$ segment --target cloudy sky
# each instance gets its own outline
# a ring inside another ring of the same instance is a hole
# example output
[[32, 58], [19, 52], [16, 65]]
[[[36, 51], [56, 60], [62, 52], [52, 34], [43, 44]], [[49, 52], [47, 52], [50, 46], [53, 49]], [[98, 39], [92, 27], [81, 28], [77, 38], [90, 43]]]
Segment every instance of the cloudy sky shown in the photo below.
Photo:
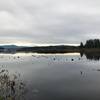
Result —
[[81, 41], [85, 42], [84, 41], [91, 38], [99, 38], [100, 36], [100, 0], [0, 0], [0, 44], [15, 44], [22, 45], [47, 44], [79, 44], [80, 42]]

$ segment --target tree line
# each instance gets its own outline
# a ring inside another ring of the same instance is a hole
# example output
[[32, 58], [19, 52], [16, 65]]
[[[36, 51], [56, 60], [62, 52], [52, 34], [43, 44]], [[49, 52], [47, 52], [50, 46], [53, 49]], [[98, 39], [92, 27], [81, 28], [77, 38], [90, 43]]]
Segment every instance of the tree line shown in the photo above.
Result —
[[100, 39], [89, 39], [91, 40], [87, 40], [85, 44], [84, 45], [81, 41], [80, 45], [80, 48], [100, 48]]

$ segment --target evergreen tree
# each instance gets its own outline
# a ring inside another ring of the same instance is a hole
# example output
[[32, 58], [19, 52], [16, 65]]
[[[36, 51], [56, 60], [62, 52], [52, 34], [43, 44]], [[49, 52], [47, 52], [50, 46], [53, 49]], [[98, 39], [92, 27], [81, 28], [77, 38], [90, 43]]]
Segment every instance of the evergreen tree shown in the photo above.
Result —
[[85, 48], [100, 48], [100, 40], [98, 39], [89, 39], [91, 40], [87, 40], [85, 44]]
[[80, 44], [80, 48], [83, 48], [84, 46], [82, 42]]

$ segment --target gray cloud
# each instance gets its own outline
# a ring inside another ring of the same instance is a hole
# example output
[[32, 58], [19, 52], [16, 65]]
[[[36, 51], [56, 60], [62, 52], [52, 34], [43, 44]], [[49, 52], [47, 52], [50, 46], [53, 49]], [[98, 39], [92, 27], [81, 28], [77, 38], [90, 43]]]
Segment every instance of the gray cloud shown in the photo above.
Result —
[[44, 43], [48, 44], [47, 43], [53, 44], [52, 43], [56, 44], [63, 43], [77, 44], [81, 42], [79, 41], [85, 41], [86, 39], [93, 38], [98, 38], [100, 35], [100, 27], [99, 29], [100, 23], [100, 1], [98, 0], [41, 0], [12, 0], [6, 1], [8, 0], [2, 0], [4, 1], [0, 1], [0, 38], [2, 42], [0, 43], [3, 43], [3, 39], [7, 44], [9, 41], [14, 43], [19, 41], [25, 43], [25, 41], [32, 43], [37, 43], [39, 44]]

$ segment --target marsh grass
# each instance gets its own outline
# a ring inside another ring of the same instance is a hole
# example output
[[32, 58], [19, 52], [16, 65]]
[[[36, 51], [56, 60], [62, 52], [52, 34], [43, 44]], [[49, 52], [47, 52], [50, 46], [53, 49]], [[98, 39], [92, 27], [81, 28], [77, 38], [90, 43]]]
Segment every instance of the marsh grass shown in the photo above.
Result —
[[23, 82], [20, 78], [21, 77], [20, 74], [17, 74], [13, 73], [15, 74], [10, 74], [10, 72], [9, 71], [5, 69], [1, 69], [0, 72], [0, 100], [26, 100], [24, 98], [26, 90], [25, 88], [25, 84]]

